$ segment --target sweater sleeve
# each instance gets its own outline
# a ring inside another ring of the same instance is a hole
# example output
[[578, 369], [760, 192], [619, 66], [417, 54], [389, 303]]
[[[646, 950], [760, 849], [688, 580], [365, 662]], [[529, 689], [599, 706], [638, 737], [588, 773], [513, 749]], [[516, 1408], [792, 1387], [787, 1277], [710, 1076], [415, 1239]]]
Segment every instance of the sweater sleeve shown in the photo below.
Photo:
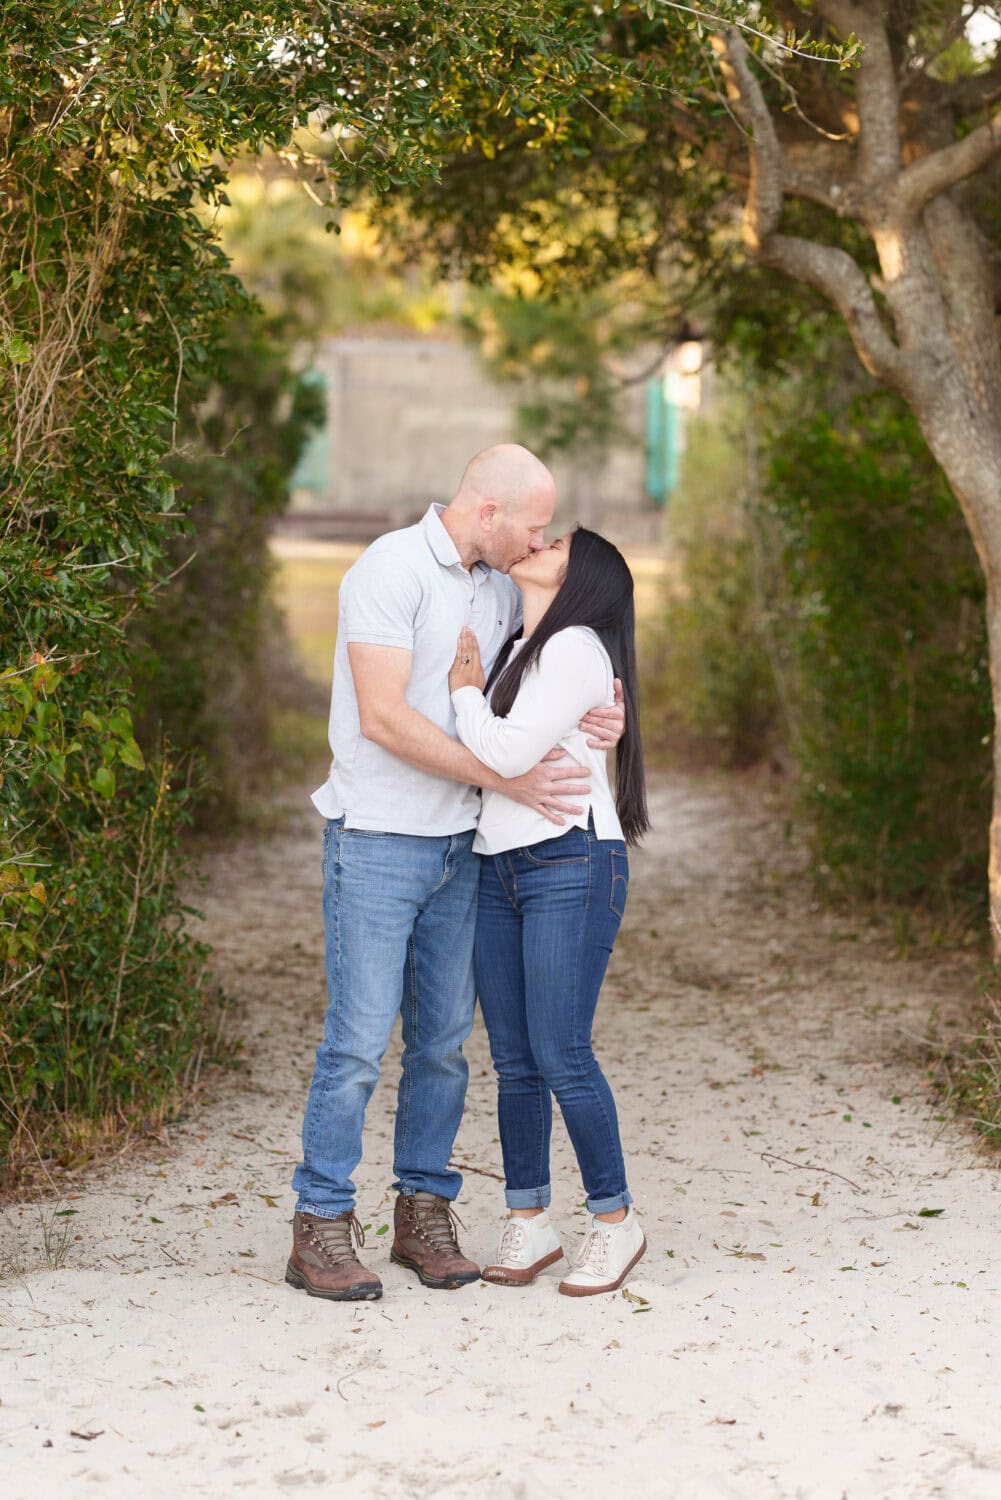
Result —
[[526, 671], [511, 711], [505, 719], [493, 715], [481, 689], [462, 687], [452, 694], [459, 739], [485, 764], [504, 778], [517, 777], [530, 769], [565, 736], [573, 731], [586, 712], [609, 701], [610, 679], [603, 652], [590, 634], [572, 627], [555, 635], [543, 648], [538, 663]]

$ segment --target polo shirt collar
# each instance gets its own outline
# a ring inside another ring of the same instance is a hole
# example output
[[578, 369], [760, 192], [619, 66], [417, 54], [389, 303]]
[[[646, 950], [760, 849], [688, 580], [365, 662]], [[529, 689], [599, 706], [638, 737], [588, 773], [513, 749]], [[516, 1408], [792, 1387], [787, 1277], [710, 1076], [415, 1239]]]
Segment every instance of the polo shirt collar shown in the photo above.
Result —
[[[422, 519], [421, 523], [431, 550], [437, 561], [445, 567], [462, 566], [461, 558], [452, 539], [440, 518], [446, 506], [436, 503], [432, 503]], [[473, 566], [486, 572], [485, 565], [478, 563]]]
[[453, 566], [461, 563], [461, 559], [453, 541], [440, 518], [445, 506], [432, 502], [422, 520], [422, 525], [431, 550], [437, 561], [444, 566]]

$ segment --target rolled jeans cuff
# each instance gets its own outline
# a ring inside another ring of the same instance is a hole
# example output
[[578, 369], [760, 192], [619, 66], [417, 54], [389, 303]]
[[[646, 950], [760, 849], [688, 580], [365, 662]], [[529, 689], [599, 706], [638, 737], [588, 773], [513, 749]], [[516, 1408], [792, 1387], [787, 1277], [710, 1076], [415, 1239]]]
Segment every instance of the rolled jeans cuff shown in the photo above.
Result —
[[537, 1208], [544, 1209], [549, 1207], [551, 1202], [551, 1187], [548, 1183], [540, 1187], [527, 1189], [505, 1190], [505, 1198], [506, 1206], [510, 1209], [530, 1209]]
[[602, 1214], [614, 1212], [622, 1208], [626, 1208], [632, 1204], [633, 1200], [628, 1190], [623, 1193], [601, 1199], [587, 1198], [586, 1203], [588, 1211], [592, 1214]]

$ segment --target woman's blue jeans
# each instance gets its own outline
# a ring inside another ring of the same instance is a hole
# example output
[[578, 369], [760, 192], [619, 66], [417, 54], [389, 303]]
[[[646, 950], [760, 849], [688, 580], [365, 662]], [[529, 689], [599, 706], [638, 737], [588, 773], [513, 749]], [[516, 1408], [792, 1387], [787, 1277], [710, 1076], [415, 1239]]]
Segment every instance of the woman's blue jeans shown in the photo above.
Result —
[[575, 1152], [592, 1214], [611, 1212], [632, 1202], [627, 1186], [614, 1099], [592, 1051], [591, 1032], [598, 996], [625, 905], [629, 877], [626, 847], [621, 841], [597, 840], [592, 830], [574, 829], [544, 842], [482, 859], [475, 944], [476, 983], [499, 1085], [498, 1110], [508, 1208], [547, 1207], [551, 1198], [549, 1156], [552, 1115], [551, 1094], [556, 1096]]

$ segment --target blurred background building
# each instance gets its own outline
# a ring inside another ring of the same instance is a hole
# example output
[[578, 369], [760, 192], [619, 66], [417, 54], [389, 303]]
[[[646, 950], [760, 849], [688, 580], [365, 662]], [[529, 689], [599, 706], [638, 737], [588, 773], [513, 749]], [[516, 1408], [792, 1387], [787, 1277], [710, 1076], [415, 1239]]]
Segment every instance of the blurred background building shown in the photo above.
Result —
[[[292, 479], [292, 504], [278, 526], [281, 535], [365, 542], [385, 530], [412, 523], [432, 500], [447, 501], [454, 493], [467, 460], [480, 449], [497, 442], [517, 440], [518, 387], [492, 380], [468, 344], [437, 338], [371, 336], [330, 338], [322, 344], [311, 375], [326, 393], [326, 424], [312, 439]], [[662, 511], [677, 481], [686, 415], [701, 404], [703, 346], [696, 339], [677, 344], [649, 375], [639, 359], [640, 376], [623, 382], [621, 434], [599, 460], [589, 453], [576, 463], [571, 452], [550, 459], [560, 495], [555, 527], [580, 521], [623, 543], [653, 542], [660, 537]]]

